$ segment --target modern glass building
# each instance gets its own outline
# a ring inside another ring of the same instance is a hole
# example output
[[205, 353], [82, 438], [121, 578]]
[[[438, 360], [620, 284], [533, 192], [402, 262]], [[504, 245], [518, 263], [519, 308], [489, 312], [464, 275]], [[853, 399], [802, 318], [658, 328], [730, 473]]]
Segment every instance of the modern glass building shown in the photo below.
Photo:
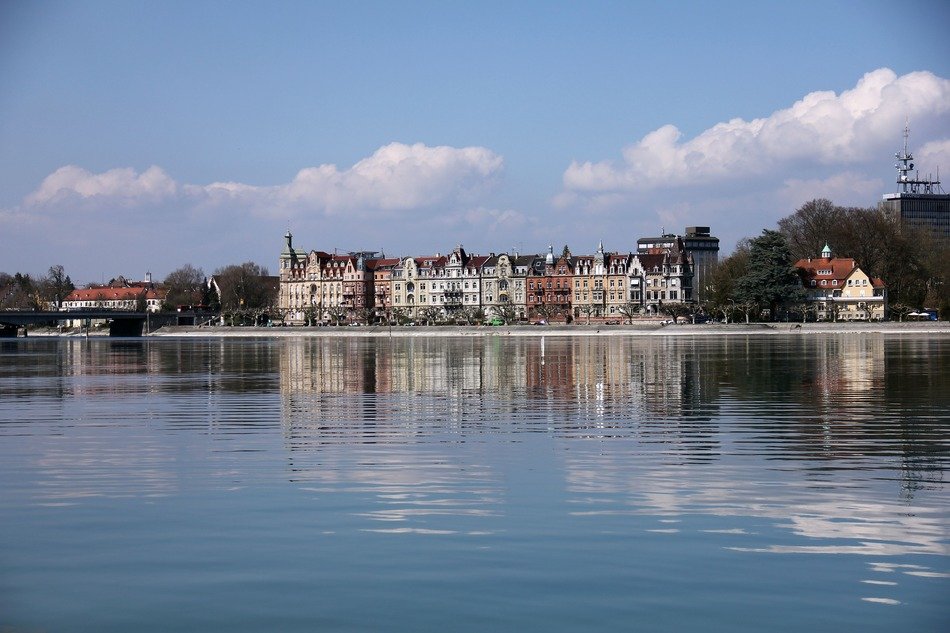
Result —
[[939, 177], [935, 179], [929, 176], [921, 178], [915, 168], [912, 155], [907, 150], [909, 129], [905, 124], [903, 149], [894, 155], [899, 161], [895, 164], [898, 174], [897, 178], [898, 192], [883, 195], [885, 208], [899, 219], [902, 224], [914, 228], [927, 230], [938, 240], [944, 243], [950, 243], [950, 194], [946, 194], [941, 188]]
[[903, 225], [929, 230], [937, 239], [950, 244], [950, 194], [916, 194], [903, 192], [884, 195], [885, 208], [897, 217]]
[[667, 252], [675, 246], [677, 238], [681, 239], [687, 255], [691, 258], [693, 267], [693, 296], [696, 301], [704, 301], [704, 282], [708, 281], [713, 269], [718, 262], [719, 246], [719, 238], [711, 235], [709, 227], [694, 226], [686, 228], [684, 236], [662, 232], [660, 237], [647, 237], [638, 239], [637, 245], [639, 254], [657, 254]]

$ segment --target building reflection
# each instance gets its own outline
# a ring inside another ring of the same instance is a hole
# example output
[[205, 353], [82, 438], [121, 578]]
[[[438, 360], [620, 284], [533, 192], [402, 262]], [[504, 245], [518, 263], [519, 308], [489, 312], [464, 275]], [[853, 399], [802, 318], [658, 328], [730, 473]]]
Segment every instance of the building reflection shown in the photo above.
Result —
[[[820, 335], [761, 338], [753, 336], [693, 337], [578, 337], [356, 338], [286, 339], [279, 343], [279, 380], [285, 433], [291, 442], [305, 436], [308, 442], [424, 441], [433, 434], [462, 439], [474, 433], [540, 431], [567, 438], [633, 438], [645, 444], [657, 443], [688, 460], [716, 460], [725, 449], [742, 454], [777, 449], [776, 458], [850, 463], [900, 451], [905, 490], [937, 483], [943, 472], [935, 463], [947, 455], [940, 439], [939, 419], [910, 415], [892, 403], [918, 399], [925, 411], [930, 402], [947, 401], [949, 368], [932, 366], [945, 363], [928, 339], [903, 340], [878, 336]], [[888, 357], [930, 359], [918, 371], [889, 370]]]
[[[320, 407], [294, 407], [298, 401], [311, 401], [313, 396], [384, 394], [431, 395], [445, 401], [444, 412], [461, 425], [511, 413], [514, 423], [524, 417], [526, 405], [532, 413], [548, 411], [557, 418], [567, 409], [578, 419], [561, 420], [566, 428], [590, 424], [599, 429], [618, 424], [628, 428], [632, 419], [711, 418], [715, 413], [715, 376], [702, 370], [706, 358], [693, 342], [666, 338], [612, 340], [595, 337], [527, 338], [475, 337], [463, 339], [397, 338], [383, 342], [357, 338], [301, 339], [284, 341], [280, 351], [280, 386], [285, 405], [291, 417], [301, 414], [337, 418], [339, 412]], [[380, 420], [405, 413], [406, 403], [395, 397], [376, 400], [375, 406], [384, 401], [400, 400], [399, 409], [372, 411]]]

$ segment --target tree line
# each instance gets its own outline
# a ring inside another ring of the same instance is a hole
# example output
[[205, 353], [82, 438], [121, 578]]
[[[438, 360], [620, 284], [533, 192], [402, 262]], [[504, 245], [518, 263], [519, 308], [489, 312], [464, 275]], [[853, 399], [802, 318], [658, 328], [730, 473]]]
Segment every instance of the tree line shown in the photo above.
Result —
[[760, 236], [740, 240], [735, 251], [719, 263], [704, 283], [705, 312], [727, 316], [743, 315], [748, 321], [767, 311], [773, 320], [794, 315], [807, 317], [804, 291], [793, 263], [801, 259], [818, 257], [826, 244], [832, 249], [834, 257], [853, 258], [868, 275], [883, 279], [886, 284], [891, 315], [900, 317], [916, 308], [925, 307], [937, 309], [942, 316], [950, 315], [950, 288], [947, 277], [950, 272], [950, 248], [927, 231], [906, 226], [881, 206], [869, 208], [838, 206], [826, 199], [815, 199], [804, 204], [792, 214], [778, 221], [777, 230], [764, 230]]
[[[232, 313], [245, 316], [263, 313], [277, 304], [277, 287], [269, 276], [267, 268], [252, 262], [219, 267], [213, 272], [214, 284], [209, 284], [209, 279], [201, 269], [187, 264], [171, 272], [165, 277], [163, 284], [167, 292], [163, 309], [173, 311], [182, 306], [195, 307], [205, 307], [212, 311]], [[13, 275], [0, 271], [0, 310], [35, 310], [58, 309], [66, 298], [76, 287], [62, 265], [53, 265], [45, 276], [37, 277], [18, 272]]]
[[58, 308], [69, 294], [76, 288], [62, 265], [55, 265], [50, 267], [46, 275], [42, 277], [36, 277], [18, 272], [12, 275], [4, 272], [0, 272], [0, 309], [7, 310], [45, 310], [51, 307]]

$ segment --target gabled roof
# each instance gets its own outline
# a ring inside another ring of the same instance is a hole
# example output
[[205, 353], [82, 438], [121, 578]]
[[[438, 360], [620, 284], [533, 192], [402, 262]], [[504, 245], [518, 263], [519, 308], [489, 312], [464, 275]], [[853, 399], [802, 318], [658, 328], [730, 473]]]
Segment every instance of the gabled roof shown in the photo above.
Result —
[[497, 262], [497, 257], [477, 255], [473, 255], [475, 256], [470, 256], [468, 261], [465, 267], [468, 268], [470, 267], [478, 269], [488, 264], [489, 260], [494, 260], [494, 262]]
[[[798, 260], [794, 265], [806, 287], [811, 285], [811, 281], [815, 281], [817, 287], [823, 280], [826, 286], [845, 286], [845, 281], [858, 267], [855, 260], [851, 258], [809, 258]], [[838, 283], [828, 283], [836, 280]]]
[[374, 270], [378, 270], [390, 268], [394, 268], [399, 265], [402, 260], [399, 258], [380, 258], [374, 259], [366, 260], [366, 265], [368, 269]]
[[873, 277], [869, 275], [867, 275], [860, 267], [856, 267], [847, 275], [846, 280], [851, 278], [855, 273], [859, 272], [866, 275], [871, 283], [872, 287], [877, 288], [886, 288], [884, 281], [880, 278]]
[[440, 267], [444, 267], [447, 260], [445, 256], [438, 255], [436, 256], [415, 257], [414, 259], [418, 267], [423, 268]]
[[660, 253], [638, 253], [633, 256], [639, 261], [640, 265], [643, 269], [648, 271], [654, 268], [662, 268], [667, 255]]
[[158, 287], [139, 284], [130, 286], [122, 287], [98, 286], [74, 290], [63, 300], [68, 302], [79, 301], [135, 301], [144, 295], [146, 299], [162, 300], [167, 293]]

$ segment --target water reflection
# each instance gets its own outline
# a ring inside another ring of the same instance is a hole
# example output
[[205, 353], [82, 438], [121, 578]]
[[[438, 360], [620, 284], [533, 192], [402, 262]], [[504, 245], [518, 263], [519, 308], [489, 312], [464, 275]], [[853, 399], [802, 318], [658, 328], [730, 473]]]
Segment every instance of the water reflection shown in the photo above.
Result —
[[[439, 523], [414, 523], [413, 519], [438, 515], [492, 516], [506, 508], [504, 477], [493, 457], [444, 447], [459, 443], [495, 445], [492, 440], [515, 441], [525, 433], [548, 435], [562, 448], [555, 457], [571, 516], [600, 520], [606, 517], [663, 517], [644, 530], [659, 534], [681, 534], [680, 516], [720, 517], [721, 525], [703, 532], [741, 537], [731, 548], [737, 551], [805, 554], [948, 555], [945, 505], [914, 503], [915, 492], [941, 489], [948, 460], [947, 432], [950, 389], [945, 340], [847, 336], [785, 339], [463, 339], [458, 341], [398, 339], [381, 343], [358, 339], [286, 341], [280, 348], [280, 381], [283, 430], [295, 481], [345, 482], [356, 490], [375, 492], [385, 507], [365, 513], [368, 519], [413, 523], [395, 530], [439, 530]], [[746, 529], [752, 516], [801, 540], [759, 543]]]
[[[737, 540], [727, 546], [747, 552], [947, 556], [945, 475], [950, 402], [950, 342], [945, 338], [821, 335], [812, 337], [633, 337], [457, 338], [99, 341], [76, 339], [6, 343], [0, 349], [0, 427], [10, 495], [21, 493], [37, 504], [74, 504], [90, 498], [174, 496], [193, 486], [232, 490], [278, 482], [315, 495], [355, 498], [346, 511], [361, 520], [357, 529], [431, 534], [494, 534], [516, 506], [513, 490], [531, 468], [544, 474], [554, 512], [586, 521], [619, 520], [653, 517], [636, 528], [670, 536], [701, 532]], [[750, 525], [750, 518], [766, 520], [789, 538], [763, 540]], [[715, 518], [716, 525], [690, 526], [689, 517]]]
[[366, 339], [306, 339], [281, 341], [279, 374], [285, 432], [291, 437], [307, 437], [314, 442], [408, 441], [436, 434], [547, 432], [559, 437], [635, 437], [643, 443], [657, 442], [688, 460], [717, 459], [722, 452], [763, 452], [776, 459], [821, 461], [814, 468], [855, 467], [852, 462], [885, 456], [901, 459], [900, 475], [907, 490], [940, 483], [948, 452], [943, 441], [950, 384], [945, 340], [914, 340], [861, 336], [820, 336], [783, 339], [730, 338], [528, 339], [392, 339], [381, 343]]

